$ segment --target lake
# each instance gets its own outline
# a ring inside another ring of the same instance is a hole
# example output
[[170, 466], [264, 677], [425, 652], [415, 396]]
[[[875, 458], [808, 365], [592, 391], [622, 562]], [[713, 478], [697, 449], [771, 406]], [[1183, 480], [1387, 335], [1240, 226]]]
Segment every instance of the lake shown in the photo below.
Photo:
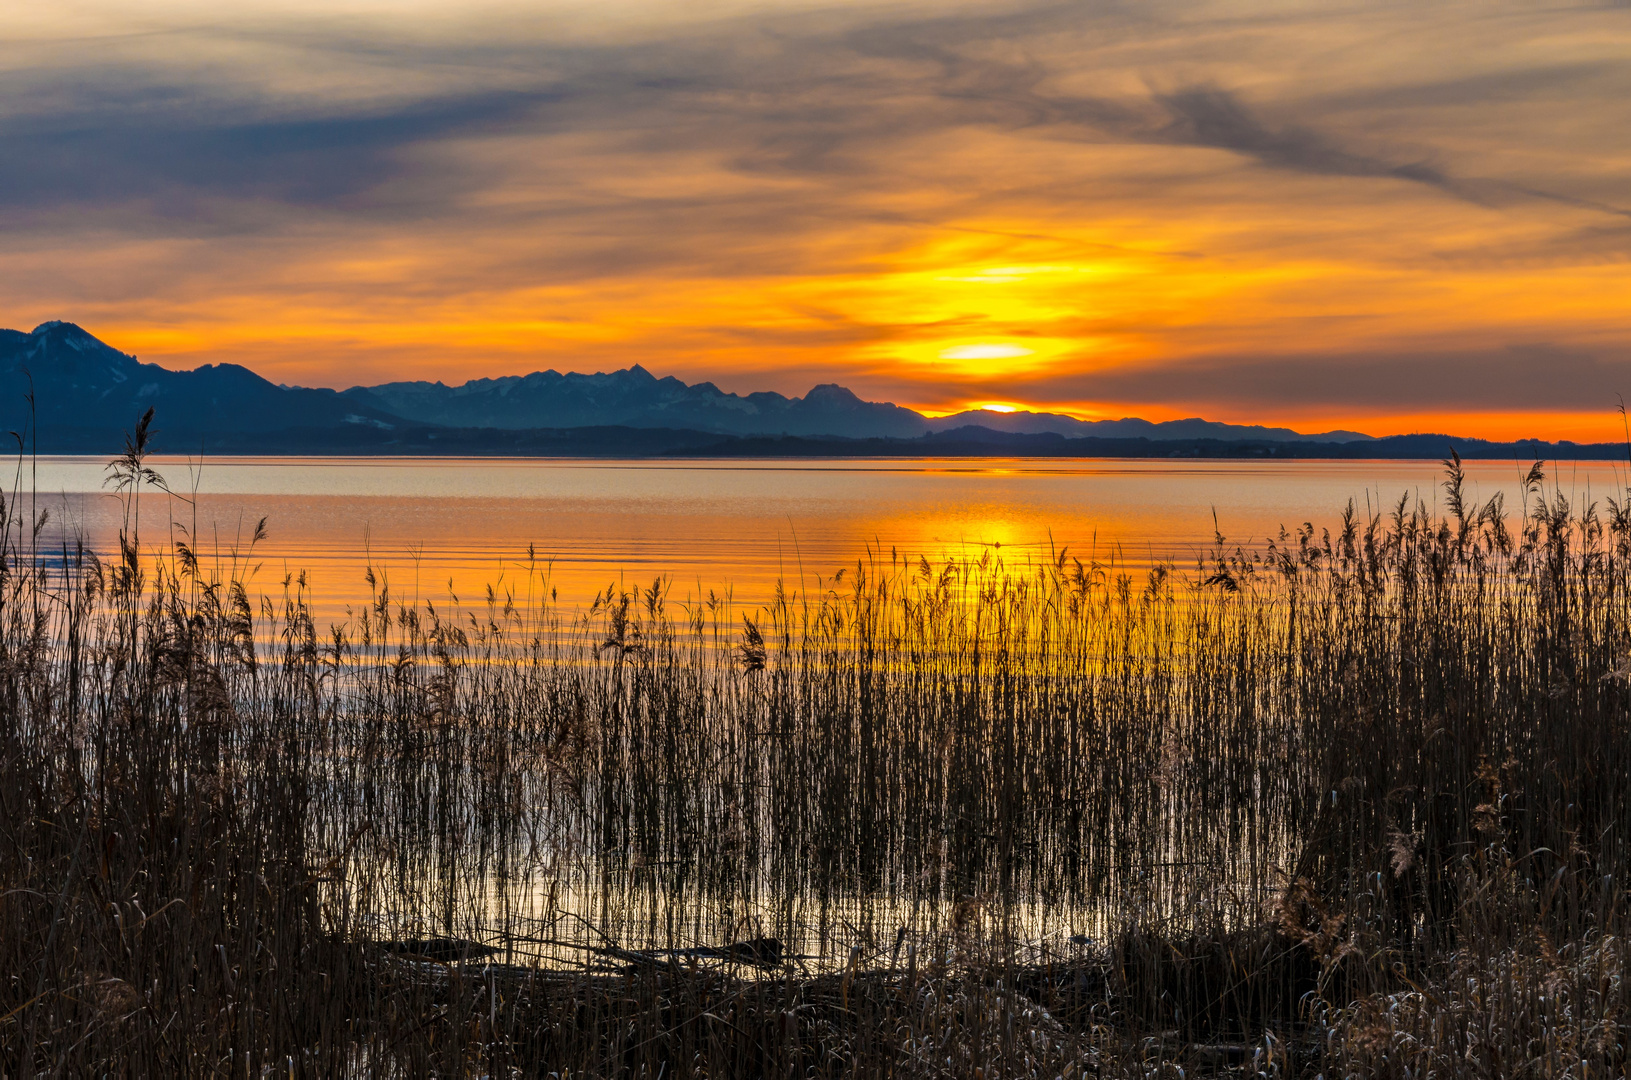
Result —
[[[1361, 510], [1396, 504], [1402, 493], [1442, 507], [1442, 465], [1431, 461], [1193, 461], [1098, 459], [664, 461], [326, 458], [224, 458], [194, 464], [180, 458], [151, 461], [177, 495], [143, 493], [139, 523], [144, 547], [163, 542], [172, 526], [197, 534], [196, 550], [206, 559], [246, 545], [259, 518], [266, 517], [268, 538], [255, 547], [256, 584], [277, 592], [286, 573], [307, 572], [319, 613], [333, 618], [368, 595], [364, 572], [370, 561], [403, 597], [476, 599], [488, 584], [514, 579], [531, 546], [563, 602], [585, 604], [610, 583], [647, 585], [660, 574], [671, 578], [674, 599], [732, 588], [737, 602], [758, 603], [783, 579], [791, 588], [864, 558], [869, 547], [927, 555], [999, 553], [1011, 564], [1069, 547], [1071, 554], [1141, 566], [1158, 559], [1190, 564], [1217, 527], [1232, 543], [1259, 541], [1305, 522], [1332, 528], [1350, 497]], [[114, 547], [121, 505], [103, 486], [105, 460], [55, 456], [23, 468], [12, 486], [54, 516], [46, 535], [58, 540], [80, 529], [103, 551]], [[1625, 467], [1609, 461], [1549, 467], [1548, 487], [1577, 502], [1624, 492]], [[1467, 462], [1469, 489], [1480, 501], [1504, 491], [1510, 513], [1521, 506], [1518, 462]]]

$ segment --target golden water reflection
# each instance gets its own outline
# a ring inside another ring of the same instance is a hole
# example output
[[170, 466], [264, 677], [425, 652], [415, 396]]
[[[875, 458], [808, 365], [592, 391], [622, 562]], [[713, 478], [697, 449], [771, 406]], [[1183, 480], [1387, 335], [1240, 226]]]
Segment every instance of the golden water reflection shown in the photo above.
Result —
[[[1068, 551], [1075, 556], [1139, 568], [1157, 560], [1190, 565], [1219, 530], [1232, 543], [1254, 543], [1305, 523], [1332, 528], [1350, 497], [1362, 514], [1392, 506], [1403, 495], [1441, 506], [1441, 465], [1430, 461], [1221, 461], [1012, 459], [611, 461], [486, 459], [228, 458], [197, 463], [167, 458], [154, 463], [177, 496], [144, 493], [140, 514], [144, 546], [191, 534], [205, 562], [245, 549], [257, 521], [265, 516], [269, 538], [254, 547], [255, 581], [265, 592], [280, 592], [285, 576], [305, 572], [320, 615], [338, 618], [369, 595], [364, 570], [372, 564], [400, 599], [484, 601], [488, 585], [524, 593], [529, 549], [563, 604], [584, 604], [609, 585], [645, 585], [664, 575], [673, 600], [731, 590], [739, 603], [756, 604], [770, 596], [778, 580], [802, 589], [873, 552], [926, 557], [999, 555], [1009, 565]], [[80, 530], [104, 550], [112, 546], [122, 508], [104, 489], [101, 458], [42, 458], [32, 500], [53, 511], [52, 537]], [[1616, 462], [1591, 462], [1550, 468], [1549, 486], [1578, 502], [1625, 491], [1625, 469]], [[1528, 462], [1467, 462], [1470, 487], [1480, 501], [1503, 491], [1510, 513], [1521, 509], [1520, 475]]]

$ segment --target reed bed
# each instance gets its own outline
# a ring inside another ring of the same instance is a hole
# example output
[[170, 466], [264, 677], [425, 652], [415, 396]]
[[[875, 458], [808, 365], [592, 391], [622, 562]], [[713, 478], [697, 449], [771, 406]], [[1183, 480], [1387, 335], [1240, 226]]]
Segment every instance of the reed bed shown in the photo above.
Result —
[[727, 596], [674, 599], [666, 581], [606, 589], [584, 610], [558, 604], [538, 559], [481, 599], [410, 603], [370, 570], [373, 601], [337, 626], [317, 626], [301, 578], [253, 589], [254, 543], [204, 556], [173, 528], [154, 546], [140, 528], [177, 511], [145, 463], [145, 425], [109, 469], [128, 509], [116, 551], [40, 544], [45, 523], [16, 492], [4, 508], [0, 574], [0, 1074], [21, 1075], [950, 1076], [1607, 1076], [1624, 1074], [1631, 1023], [1626, 926], [1631, 792], [1631, 505], [1573, 506], [1532, 469], [1521, 506], [1467, 505], [1458, 461], [1448, 461], [1443, 514], [1406, 499], [1383, 515], [1346, 510], [1330, 532], [1304, 526], [1253, 549], [1218, 542], [1195, 566], [1132, 574], [1061, 552], [1026, 564], [877, 552], [745, 612]]

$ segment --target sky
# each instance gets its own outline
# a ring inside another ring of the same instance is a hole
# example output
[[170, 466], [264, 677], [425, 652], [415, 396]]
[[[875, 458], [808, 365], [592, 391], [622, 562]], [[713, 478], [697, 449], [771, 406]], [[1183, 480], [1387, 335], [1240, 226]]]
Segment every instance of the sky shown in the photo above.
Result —
[[1369, 431], [1608, 440], [1622, 437], [1617, 394], [1631, 394], [1631, 4], [1238, 2], [899, 3], [719, 0], [496, 3], [7, 0], [0, 26], [0, 326], [71, 319], [114, 346], [171, 368], [235, 361], [279, 382], [329, 386], [641, 366], [731, 391], [799, 394], [824, 381], [935, 414], [994, 404], [1102, 417], [1184, 417]]

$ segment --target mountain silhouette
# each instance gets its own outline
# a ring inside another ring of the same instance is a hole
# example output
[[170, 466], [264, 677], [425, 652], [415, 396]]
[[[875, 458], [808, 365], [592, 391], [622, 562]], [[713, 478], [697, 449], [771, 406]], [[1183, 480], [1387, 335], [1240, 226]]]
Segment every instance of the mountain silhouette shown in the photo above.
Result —
[[890, 404], [863, 401], [846, 388], [833, 384], [818, 385], [800, 399], [766, 391], [741, 396], [724, 392], [710, 382], [688, 384], [672, 376], [659, 378], [638, 365], [625, 370], [591, 375], [545, 371], [522, 376], [475, 379], [453, 388], [440, 382], [399, 382], [347, 390], [344, 396], [363, 405], [421, 423], [474, 428], [523, 429], [608, 425], [692, 430], [735, 435], [789, 434], [858, 437], [913, 437], [930, 430], [927, 419], [915, 411]]
[[1617, 457], [1624, 449], [1610, 444], [1492, 443], [1440, 435], [1372, 437], [1345, 430], [1306, 435], [1289, 429], [1225, 424], [1196, 418], [1157, 423], [1135, 418], [1089, 421], [1052, 413], [972, 411], [934, 418], [897, 405], [865, 401], [838, 384], [820, 384], [800, 398], [765, 391], [741, 395], [650, 373], [642, 367], [591, 375], [550, 371], [448, 385], [437, 382], [396, 382], [341, 391], [276, 385], [241, 365], [213, 363], [183, 372], [140, 362], [71, 323], [52, 321], [29, 332], [0, 329], [0, 431], [14, 431], [20, 449], [52, 453], [114, 453], [139, 416], [153, 407], [158, 448], [169, 453], [474, 454], [577, 456], [913, 455], [1442, 457], [1453, 442], [1464, 456]]
[[46, 322], [28, 333], [0, 329], [0, 431], [11, 429], [44, 452], [103, 451], [118, 449], [122, 432], [150, 407], [155, 409], [155, 428], [163, 435], [162, 446], [174, 452], [186, 452], [224, 434], [236, 437], [294, 429], [368, 427], [382, 432], [403, 424], [401, 420], [329, 390], [279, 387], [244, 367], [232, 364], [205, 365], [192, 371], [176, 371], [143, 362], [107, 345], [71, 322]]
[[1087, 422], [1064, 414], [972, 410], [934, 419], [895, 404], [866, 402], [836, 383], [818, 385], [802, 398], [764, 391], [742, 395], [723, 392], [711, 382], [688, 384], [674, 377], [658, 378], [638, 365], [621, 371], [591, 375], [545, 371], [522, 376], [476, 379], [454, 387], [438, 382], [398, 382], [346, 390], [344, 396], [380, 411], [427, 424], [513, 430], [601, 425], [682, 429], [742, 436], [770, 435], [909, 438], [972, 426], [1013, 434], [1055, 433], [1074, 438], [1224, 439], [1245, 438], [1267, 441], [1349, 442], [1371, 438], [1348, 430], [1305, 435], [1290, 429], [1235, 425], [1192, 419], [1157, 423], [1135, 418]]

